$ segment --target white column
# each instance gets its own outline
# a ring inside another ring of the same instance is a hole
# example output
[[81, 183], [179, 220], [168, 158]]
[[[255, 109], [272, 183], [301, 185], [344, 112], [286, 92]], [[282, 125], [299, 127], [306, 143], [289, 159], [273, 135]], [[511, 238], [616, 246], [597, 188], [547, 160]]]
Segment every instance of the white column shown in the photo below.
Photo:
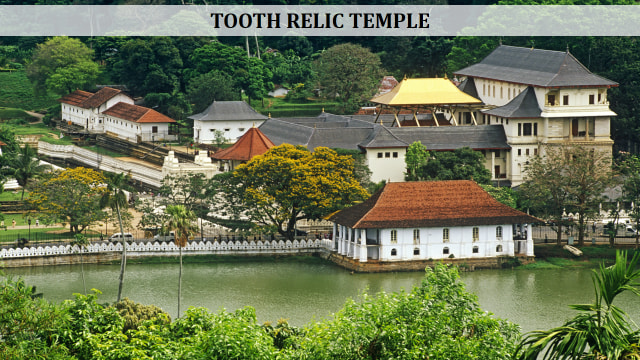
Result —
[[527, 235], [526, 246], [527, 246], [526, 253], [527, 256], [534, 256], [534, 243], [532, 237], [532, 230], [530, 224], [526, 224], [526, 230]]
[[366, 229], [361, 229], [360, 232], [361, 236], [360, 237], [360, 256], [359, 261], [362, 262], [366, 262], [368, 257], [366, 239]]
[[337, 232], [337, 225], [334, 221], [332, 228], [332, 236], [331, 238], [333, 243], [331, 248], [332, 252], [335, 248], [336, 250], [336, 244], [339, 244], [339, 242], [336, 236]]

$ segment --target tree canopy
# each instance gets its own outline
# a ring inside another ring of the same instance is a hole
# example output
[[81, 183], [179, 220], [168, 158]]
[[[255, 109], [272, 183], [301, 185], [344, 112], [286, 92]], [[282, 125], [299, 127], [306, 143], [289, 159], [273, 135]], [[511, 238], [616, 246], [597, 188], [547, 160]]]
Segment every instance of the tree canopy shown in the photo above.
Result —
[[475, 151], [467, 147], [457, 149], [453, 151], [435, 151], [431, 152], [427, 151], [425, 146], [418, 142], [415, 142], [408, 148], [406, 158], [407, 170], [405, 178], [410, 181], [421, 180], [473, 180], [479, 184], [489, 184], [492, 175], [484, 165], [484, 157], [481, 152]]
[[245, 164], [238, 166], [234, 172], [215, 177], [219, 190], [213, 192], [224, 197], [219, 210], [238, 217], [243, 216], [267, 230], [276, 231], [289, 239], [293, 239], [296, 221], [302, 219], [316, 220], [332, 212], [345, 207], [368, 196], [366, 190], [361, 187], [354, 173], [354, 160], [350, 155], [342, 156], [330, 149], [318, 146], [313, 153], [303, 147], [284, 144], [271, 148], [267, 153], [253, 158]]
[[106, 215], [100, 205], [100, 199], [107, 190], [105, 177], [99, 172], [82, 167], [55, 172], [46, 177], [40, 179], [29, 194], [27, 201], [39, 214], [39, 218], [47, 222], [57, 222], [69, 225], [71, 232], [76, 233], [82, 232], [86, 227], [104, 219]]
[[49, 90], [62, 96], [77, 89], [93, 85], [99, 74], [99, 65], [93, 61], [93, 51], [76, 38], [62, 37], [54, 37], [38, 45], [33, 55], [31, 63], [27, 67], [27, 75], [34, 87], [37, 94], [44, 94]]

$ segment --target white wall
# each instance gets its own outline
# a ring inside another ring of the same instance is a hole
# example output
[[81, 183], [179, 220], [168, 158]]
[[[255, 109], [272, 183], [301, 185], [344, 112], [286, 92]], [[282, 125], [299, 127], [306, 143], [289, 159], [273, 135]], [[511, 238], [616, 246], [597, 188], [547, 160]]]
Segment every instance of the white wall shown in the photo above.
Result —
[[226, 121], [204, 121], [194, 120], [194, 140], [199, 143], [210, 144], [214, 143], [215, 137], [214, 130], [218, 130], [222, 131], [228, 143], [235, 143], [237, 139], [243, 135], [250, 128], [254, 126], [258, 127], [265, 121], [259, 120], [248, 120]]
[[394, 182], [403, 182], [406, 170], [405, 158], [406, 152], [406, 148], [368, 148], [366, 151], [366, 161], [371, 173], [371, 181], [377, 183], [381, 181]]

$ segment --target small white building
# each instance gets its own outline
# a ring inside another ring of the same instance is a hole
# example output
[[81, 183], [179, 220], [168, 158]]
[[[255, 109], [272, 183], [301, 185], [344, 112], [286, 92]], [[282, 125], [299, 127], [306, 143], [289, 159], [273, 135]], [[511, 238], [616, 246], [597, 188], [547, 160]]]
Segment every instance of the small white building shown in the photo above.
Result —
[[227, 142], [234, 143], [249, 129], [254, 126], [260, 126], [268, 117], [257, 112], [250, 105], [243, 101], [214, 101], [208, 108], [201, 113], [188, 117], [194, 121], [194, 140], [196, 143], [211, 144], [215, 143], [215, 131], [218, 130], [222, 132]]
[[152, 109], [122, 102], [120, 102], [109, 108], [102, 113], [104, 117], [104, 132], [135, 143], [143, 141], [169, 141], [176, 140], [177, 136], [170, 130], [169, 125], [176, 122], [176, 121]]
[[540, 220], [500, 203], [473, 181], [462, 180], [458, 181], [432, 181], [388, 183], [378, 192], [365, 201], [332, 215], [329, 219], [334, 223], [333, 234], [336, 249], [339, 254], [358, 262], [376, 261], [389, 262], [455, 258], [459, 259], [490, 258], [505, 256], [534, 256], [534, 248], [529, 225]]
[[104, 87], [95, 93], [77, 90], [57, 100], [61, 103], [61, 118], [70, 125], [72, 124], [80, 126], [89, 131], [104, 132], [104, 111], [120, 102], [134, 105], [134, 100], [130, 97], [120, 90], [108, 87]]

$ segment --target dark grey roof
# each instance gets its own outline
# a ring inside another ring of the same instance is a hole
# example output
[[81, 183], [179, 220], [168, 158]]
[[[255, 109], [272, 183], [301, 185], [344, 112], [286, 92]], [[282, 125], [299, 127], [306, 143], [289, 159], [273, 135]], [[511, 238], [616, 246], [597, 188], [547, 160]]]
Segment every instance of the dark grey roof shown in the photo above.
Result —
[[253, 109], [250, 105], [243, 101], [215, 101], [206, 109], [201, 113], [192, 115], [187, 117], [194, 120], [205, 121], [234, 120], [266, 120], [268, 117], [259, 113]]
[[539, 107], [534, 88], [529, 86], [508, 103], [506, 105], [485, 111], [482, 113], [505, 118], [540, 118], [542, 110]]
[[469, 77], [464, 80], [458, 85], [458, 88], [465, 93], [477, 99], [480, 99], [480, 96], [478, 94], [474, 79], [471, 77]]
[[372, 128], [315, 128], [308, 145], [308, 149], [312, 151], [317, 147], [322, 146], [334, 149], [338, 148], [342, 149], [357, 150], [361, 150], [358, 146], [361, 142], [368, 138], [372, 132]]
[[302, 145], [306, 146], [309, 142], [309, 140], [313, 134], [314, 128], [307, 126], [288, 122], [273, 118], [265, 120], [258, 128], [277, 146], [286, 143], [294, 145]]
[[459, 148], [468, 147], [475, 150], [492, 149], [510, 149], [503, 126], [497, 125], [459, 126], [433, 127], [413, 127], [391, 128], [390, 130], [396, 137], [409, 144], [419, 140], [429, 150], [454, 150]]
[[571, 54], [566, 52], [526, 48], [501, 45], [479, 63], [455, 72], [456, 75], [469, 76], [544, 87], [572, 87], [577, 86], [584, 87], [617, 86], [617, 83], [592, 73]]
[[374, 131], [370, 133], [369, 137], [364, 141], [359, 144], [363, 148], [382, 148], [403, 147], [407, 147], [411, 144], [404, 141], [392, 133], [390, 129], [382, 126], [378, 126]]

